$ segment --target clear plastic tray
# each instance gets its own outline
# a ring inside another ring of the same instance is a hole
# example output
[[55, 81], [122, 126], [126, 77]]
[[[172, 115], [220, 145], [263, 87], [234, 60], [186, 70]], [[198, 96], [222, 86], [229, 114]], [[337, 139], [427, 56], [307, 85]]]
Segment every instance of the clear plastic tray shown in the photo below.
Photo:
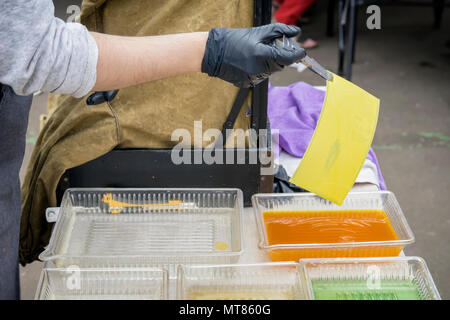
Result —
[[431, 300], [439, 300], [440, 297], [429, 271], [423, 259], [419, 257], [388, 257], [384, 258], [345, 258], [323, 259], [300, 259], [301, 274], [305, 276], [308, 290], [308, 296], [314, 299], [339, 300]]
[[304, 299], [306, 292], [307, 292], [298, 274], [298, 263], [292, 262], [281, 262], [277, 263], [246, 264], [203, 266], [179, 266], [177, 280], [177, 299], [196, 300], [290, 300]]
[[168, 298], [168, 271], [156, 268], [113, 268], [109, 269], [87, 268], [80, 268], [73, 266], [66, 268], [57, 268], [47, 263], [42, 271], [40, 280], [35, 297], [36, 300], [126, 300], [130, 299], [137, 300], [164, 300]]
[[[377, 191], [375, 192], [357, 192], [349, 193], [343, 204], [339, 206], [311, 193], [283, 194], [257, 194], [252, 197], [252, 202], [259, 235], [259, 247], [267, 252], [273, 261], [297, 261], [303, 258], [363, 257], [398, 256], [404, 246], [414, 242], [414, 236], [393, 193], [386, 191]], [[296, 211], [323, 210], [345, 210], [348, 209], [379, 209], [385, 212], [399, 240], [385, 241], [328, 243], [314, 243], [304, 244], [300, 243], [273, 245], [269, 245], [267, 237], [263, 214], [266, 211], [287, 211], [292, 210]]]
[[42, 261], [53, 261], [59, 267], [73, 265], [95, 267], [100, 267], [197, 263], [195, 264], [236, 263], [243, 251], [242, 234], [242, 216], [243, 207], [242, 192], [237, 189], [68, 189], [64, 195], [59, 215], [48, 246], [40, 256]]

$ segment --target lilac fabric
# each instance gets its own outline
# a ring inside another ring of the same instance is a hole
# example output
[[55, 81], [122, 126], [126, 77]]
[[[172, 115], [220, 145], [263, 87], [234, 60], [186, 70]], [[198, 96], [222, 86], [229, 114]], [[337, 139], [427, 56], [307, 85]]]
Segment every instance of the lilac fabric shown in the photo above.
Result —
[[[293, 156], [301, 158], [305, 152], [311, 139], [319, 118], [325, 96], [325, 92], [303, 82], [298, 82], [285, 87], [273, 87], [269, 84], [268, 105], [268, 115], [271, 128], [279, 131], [279, 144], [282, 149]], [[375, 164], [377, 168], [380, 185], [380, 190], [386, 190], [386, 185], [380, 169], [379, 163], [372, 148], [370, 148], [367, 158]]]

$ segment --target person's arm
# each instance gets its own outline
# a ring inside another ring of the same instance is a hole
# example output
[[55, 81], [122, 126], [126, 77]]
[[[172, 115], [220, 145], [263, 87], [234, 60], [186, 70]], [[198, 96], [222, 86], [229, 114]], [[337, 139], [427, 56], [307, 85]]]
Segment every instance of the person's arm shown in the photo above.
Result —
[[81, 97], [87, 94], [93, 87], [96, 81], [96, 69], [98, 54], [96, 42], [83, 25], [76, 23], [66, 23], [60, 19], [54, 17], [54, 8], [52, 0], [0, 0], [0, 83], [11, 86], [17, 95], [27, 95], [39, 91], [70, 94], [76, 97]]
[[39, 91], [70, 94], [80, 98], [93, 90], [103, 90], [118, 89], [161, 78], [192, 71], [200, 71], [208, 32], [146, 37], [122, 37], [88, 32], [83, 25], [76, 23], [66, 23], [60, 19], [54, 17], [54, 7], [51, 0], [0, 0], [0, 83], [10, 85], [17, 94], [26, 95]]
[[276, 38], [281, 38], [285, 35], [289, 37], [297, 35], [301, 29], [296, 27], [279, 24], [273, 24], [255, 28], [237, 29], [220, 28], [216, 29], [211, 29], [209, 33], [204, 32], [145, 37], [122, 37], [93, 33], [99, 49], [99, 57], [97, 67], [97, 81], [94, 88], [97, 92], [120, 88], [188, 72], [197, 72], [201, 71], [213, 77], [218, 77], [239, 87], [247, 87], [255, 85], [265, 79], [272, 73], [279, 70], [305, 56], [305, 51], [296, 43], [290, 48], [280, 48], [273, 44]]
[[89, 33], [85, 27], [77, 23], [65, 23], [60, 19], [54, 17], [54, 8], [51, 0], [0, 0], [0, 83], [10, 85], [18, 95], [26, 95], [39, 91], [68, 94], [81, 98], [93, 89], [97, 91], [118, 89], [157, 79], [192, 71], [201, 71], [213, 77], [217, 77], [241, 87], [246, 87], [255, 85], [276, 71], [304, 56], [304, 50], [299, 47], [295, 50], [280, 49], [273, 45], [273, 40], [284, 35], [291, 37], [299, 34], [300, 28], [279, 24], [267, 25], [259, 28], [237, 29], [213, 29], [208, 33], [192, 33], [162, 36], [142, 37], [123, 37]]
[[158, 36], [140, 37], [124, 37], [95, 33], [91, 33], [97, 43], [99, 52], [97, 67], [97, 80], [93, 90], [98, 91], [117, 89], [176, 75], [188, 72], [200, 72], [208, 34], [207, 32], [197, 32]]

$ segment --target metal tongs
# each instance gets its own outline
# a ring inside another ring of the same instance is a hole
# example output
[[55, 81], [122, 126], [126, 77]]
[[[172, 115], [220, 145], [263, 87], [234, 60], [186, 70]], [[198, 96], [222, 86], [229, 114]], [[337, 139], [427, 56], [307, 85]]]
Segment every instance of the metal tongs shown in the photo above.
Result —
[[[326, 80], [331, 81], [333, 80], [333, 75], [315, 60], [307, 55], [306, 55], [298, 61], [304, 65], [309, 69]], [[281, 48], [293, 50], [297, 50], [297, 46], [287, 37], [284, 34], [282, 39], [276, 39], [275, 41], [275, 45]]]

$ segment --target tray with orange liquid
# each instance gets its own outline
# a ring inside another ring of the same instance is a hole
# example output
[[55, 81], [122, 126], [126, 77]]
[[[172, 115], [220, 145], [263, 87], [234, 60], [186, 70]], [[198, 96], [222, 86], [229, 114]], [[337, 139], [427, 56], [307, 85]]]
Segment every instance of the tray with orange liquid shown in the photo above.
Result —
[[58, 218], [48, 247], [40, 256], [41, 260], [54, 262], [57, 267], [76, 265], [84, 267], [109, 267], [137, 265], [170, 265], [170, 274], [176, 273], [175, 266], [181, 263], [212, 264], [237, 262], [243, 251], [242, 228], [242, 217], [243, 205], [242, 192], [237, 189], [68, 189], [63, 198]]
[[310, 193], [286, 194], [260, 194], [253, 196], [253, 206], [260, 239], [259, 247], [265, 250], [273, 261], [297, 261], [303, 258], [365, 257], [398, 256], [404, 246], [414, 242], [414, 236], [393, 194], [388, 191], [360, 192], [349, 193], [341, 207]]

